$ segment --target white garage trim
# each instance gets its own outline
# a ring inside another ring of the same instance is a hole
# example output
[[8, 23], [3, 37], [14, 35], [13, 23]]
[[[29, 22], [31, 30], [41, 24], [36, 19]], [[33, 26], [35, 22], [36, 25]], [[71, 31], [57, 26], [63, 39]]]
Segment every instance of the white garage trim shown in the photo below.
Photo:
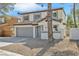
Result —
[[33, 27], [33, 37], [34, 39], [36, 35], [35, 34], [35, 27]]
[[16, 25], [13, 27], [34, 27], [36, 26], [28, 25]]

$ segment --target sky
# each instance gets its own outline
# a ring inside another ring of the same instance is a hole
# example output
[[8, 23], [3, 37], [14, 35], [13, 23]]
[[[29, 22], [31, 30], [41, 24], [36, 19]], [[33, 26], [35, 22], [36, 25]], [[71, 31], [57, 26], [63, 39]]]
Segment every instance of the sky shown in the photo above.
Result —
[[[11, 11], [6, 14], [13, 16], [18, 16], [19, 15], [18, 12], [20, 13], [29, 12], [35, 11], [39, 10], [37, 11], [42, 10], [46, 10], [47, 8], [47, 4], [45, 3], [40, 4], [30, 3], [16, 3], [14, 7], [14, 10]], [[62, 8], [60, 7], [64, 8], [65, 12], [67, 15], [70, 14], [72, 8], [72, 4], [70, 3], [60, 4], [62, 3], [53, 3], [52, 6], [52, 8]], [[43, 6], [44, 7], [41, 6], [42, 4]]]

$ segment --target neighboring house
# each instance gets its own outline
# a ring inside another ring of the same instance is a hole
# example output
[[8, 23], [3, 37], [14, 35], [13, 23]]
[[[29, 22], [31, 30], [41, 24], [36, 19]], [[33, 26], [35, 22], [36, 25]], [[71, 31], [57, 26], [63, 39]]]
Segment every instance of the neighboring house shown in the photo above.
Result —
[[0, 24], [4, 24], [5, 22], [5, 18], [2, 16], [0, 16]]
[[[13, 36], [22, 37], [34, 38], [47, 39], [48, 39], [47, 32], [48, 34], [47, 20], [46, 16], [47, 18], [47, 10], [41, 10], [43, 11], [39, 11], [31, 12], [21, 13], [21, 15], [17, 17], [18, 19], [18, 24], [14, 24], [14, 28], [13, 26], [14, 30], [15, 35]], [[55, 34], [58, 36], [59, 35], [59, 39], [62, 39], [60, 38], [61, 36], [62, 35], [64, 34], [61, 34], [60, 36], [60, 33], [65, 33], [64, 32], [65, 26], [63, 24], [65, 23], [66, 19], [66, 15], [63, 9], [64, 8], [60, 8], [56, 9], [52, 9], [52, 24], [54, 29], [53, 32], [58, 34]], [[63, 36], [62, 37], [63, 38]]]
[[15, 22], [16, 24], [16, 19], [14, 17], [8, 16], [10, 17], [6, 16], [8, 17], [2, 16], [0, 16], [0, 37], [11, 37], [13, 35], [13, 31], [12, 26]]

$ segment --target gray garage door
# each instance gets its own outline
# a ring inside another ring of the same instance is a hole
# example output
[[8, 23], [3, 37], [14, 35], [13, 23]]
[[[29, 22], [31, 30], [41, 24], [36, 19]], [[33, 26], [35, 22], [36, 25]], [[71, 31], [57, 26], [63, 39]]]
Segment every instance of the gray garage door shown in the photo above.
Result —
[[16, 30], [16, 36], [21, 37], [33, 38], [33, 28], [31, 27], [17, 27]]

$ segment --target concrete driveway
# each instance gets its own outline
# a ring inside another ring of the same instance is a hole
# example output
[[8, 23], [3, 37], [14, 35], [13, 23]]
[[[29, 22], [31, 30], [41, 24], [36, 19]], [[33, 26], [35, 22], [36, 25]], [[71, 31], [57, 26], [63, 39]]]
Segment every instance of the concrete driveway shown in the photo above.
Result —
[[31, 39], [30, 38], [18, 37], [0, 37], [0, 42], [5, 42], [12, 43], [16, 43], [27, 39]]
[[[41, 46], [42, 47], [46, 46], [47, 44], [48, 46], [48, 40], [35, 39], [23, 37], [0, 37], [0, 47], [3, 46], [12, 44], [19, 43], [26, 45], [27, 45], [32, 48], [37, 48]], [[56, 39], [56, 41], [57, 41], [57, 40]]]
[[26, 40], [27, 39], [28, 41], [29, 38], [17, 37], [0, 37], [0, 47], [10, 45], [10, 44], [21, 43], [21, 44], [25, 42], [20, 42]]

